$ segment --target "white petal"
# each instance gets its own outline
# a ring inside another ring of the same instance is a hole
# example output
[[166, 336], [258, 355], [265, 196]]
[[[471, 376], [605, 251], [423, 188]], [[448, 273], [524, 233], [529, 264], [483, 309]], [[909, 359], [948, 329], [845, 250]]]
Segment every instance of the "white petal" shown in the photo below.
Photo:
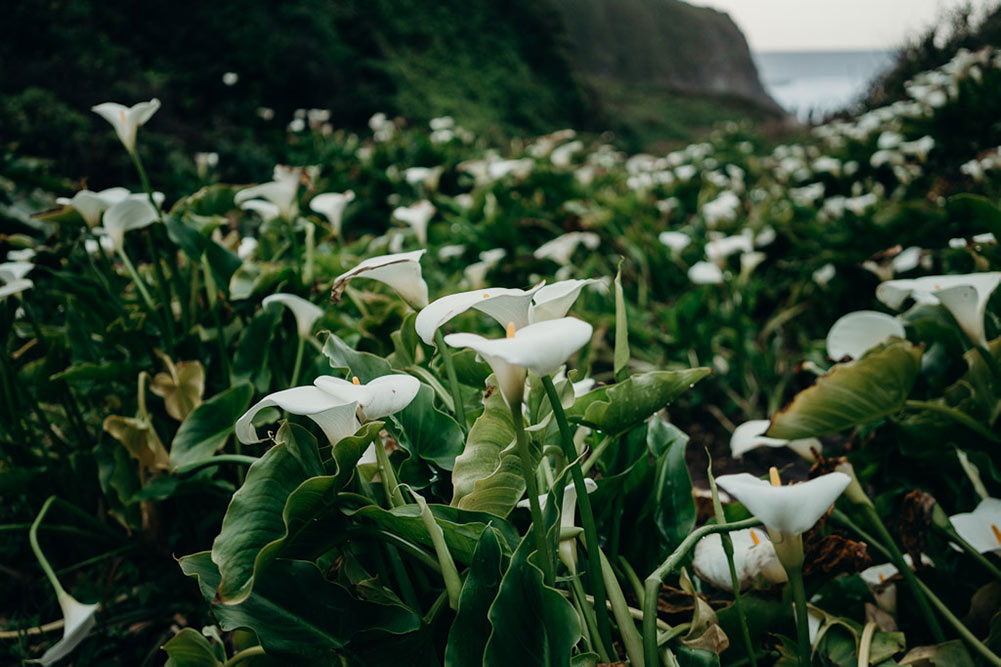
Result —
[[493, 318], [503, 326], [513, 323], [519, 329], [529, 324], [529, 312], [531, 302], [536, 292], [542, 288], [541, 284], [530, 290], [499, 288], [490, 288], [453, 294], [438, 299], [421, 310], [415, 321], [416, 332], [426, 344], [432, 344], [435, 332], [438, 328], [458, 315], [472, 308], [485, 313]]
[[774, 486], [747, 473], [720, 476], [717, 480], [718, 485], [743, 504], [770, 529], [787, 536], [798, 535], [810, 529], [835, 501], [849, 484], [850, 478], [843, 473], [832, 472], [802, 483], [783, 486]]
[[115, 248], [119, 249], [123, 247], [125, 233], [131, 230], [142, 228], [150, 225], [159, 219], [159, 214], [150, 203], [145, 194], [134, 194], [127, 197], [113, 205], [104, 213], [103, 226], [112, 241]]
[[1001, 499], [991, 498], [984, 498], [973, 512], [956, 514], [950, 517], [953, 526], [961, 537], [982, 553], [994, 552], [1001, 555]]
[[340, 400], [347, 402], [356, 402], [367, 420], [376, 420], [398, 412], [408, 406], [416, 396], [421, 386], [419, 381], [412, 376], [401, 374], [380, 376], [365, 384], [358, 384], [330, 376], [320, 376], [314, 382], [315, 386]]
[[134, 151], [137, 129], [151, 118], [160, 107], [160, 101], [155, 98], [147, 102], [141, 102], [130, 108], [116, 103], [104, 103], [94, 106], [92, 110], [100, 115], [112, 125], [120, 140], [129, 152]]
[[600, 237], [592, 232], [578, 232], [565, 233], [544, 244], [534, 251], [533, 256], [537, 259], [550, 259], [561, 265], [567, 265], [571, 262], [572, 256], [578, 246], [582, 244], [591, 249], [595, 249], [600, 242]]
[[661, 243], [670, 248], [673, 252], [678, 253], [692, 243], [690, 237], [686, 234], [682, 232], [672, 231], [664, 231], [659, 234], [658, 239]]
[[420, 260], [425, 250], [385, 255], [364, 260], [353, 268], [337, 277], [333, 283], [332, 298], [337, 299], [352, 279], [360, 277], [374, 279], [391, 287], [414, 309], [424, 308], [428, 302], [428, 288], [422, 276]]
[[707, 284], [721, 284], [724, 279], [722, 271], [716, 264], [710, 262], [700, 261], [695, 264], [689, 269], [688, 274], [690, 281], [694, 284], [702, 285]]
[[312, 210], [325, 216], [331, 223], [335, 234], [341, 236], [343, 213], [349, 203], [355, 199], [355, 195], [353, 191], [349, 190], [343, 193], [324, 193], [316, 195], [310, 202], [309, 206]]
[[96, 624], [95, 616], [99, 608], [99, 604], [82, 604], [67, 594], [62, 594], [59, 600], [65, 622], [62, 639], [51, 647], [38, 659], [25, 661], [45, 665], [54, 664], [72, 652], [89, 634]]
[[323, 316], [324, 311], [314, 304], [296, 295], [284, 293], [276, 293], [264, 298], [261, 305], [266, 308], [272, 303], [279, 303], [290, 309], [296, 320], [298, 335], [302, 338], [308, 337], [316, 321]]
[[392, 217], [410, 226], [414, 231], [420, 244], [426, 246], [427, 238], [427, 227], [436, 210], [434, 206], [428, 200], [423, 200], [406, 207], [398, 207], [392, 213]]
[[[765, 531], [753, 528], [730, 532], [734, 548], [733, 559], [739, 585], [742, 590], [760, 576], [773, 583], [777, 583], [786, 580], [784, 569], [779, 562], [772, 544]], [[693, 568], [698, 576], [719, 588], [728, 591], [733, 590], [729, 567], [722, 544], [722, 537], [718, 534], [712, 534], [701, 539], [694, 549]]]
[[249, 210], [258, 214], [265, 222], [281, 216], [281, 209], [276, 205], [269, 201], [258, 199], [250, 199], [239, 203], [239, 207], [244, 210]]
[[0, 279], [7, 283], [24, 279], [27, 275], [35, 266], [33, 263], [25, 261], [9, 261], [0, 263]]
[[566, 280], [541, 287], [535, 294], [529, 310], [529, 319], [531, 323], [560, 318], [564, 317], [577, 299], [582, 289], [586, 286], [600, 281], [596, 279], [588, 279], [584, 280]]
[[238, 192], [234, 198], [234, 202], [239, 205], [254, 199], [264, 199], [277, 206], [282, 216], [289, 217], [291, 213], [298, 189], [300, 177], [300, 172], [296, 169], [284, 169], [280, 170], [276, 168], [276, 180], [247, 188]]
[[897, 318], [877, 311], [863, 310], [849, 313], [838, 319], [828, 332], [826, 343], [828, 356], [835, 361], [840, 361], [846, 357], [853, 359], [861, 358], [868, 350], [882, 343], [891, 337], [905, 338], [905, 329]]
[[895, 273], [905, 273], [914, 269], [919, 266], [923, 251], [920, 247], [912, 246], [905, 249], [895, 256], [891, 262], [891, 265]]
[[312, 386], [295, 387], [270, 394], [249, 409], [235, 424], [235, 434], [242, 443], [254, 443], [260, 441], [252, 423], [253, 417], [261, 410], [267, 407], [275, 406], [294, 414], [308, 416], [320, 426], [330, 443], [334, 444], [344, 437], [353, 434], [358, 428], [356, 416], [357, 404], [353, 402], [346, 403], [332, 395]]

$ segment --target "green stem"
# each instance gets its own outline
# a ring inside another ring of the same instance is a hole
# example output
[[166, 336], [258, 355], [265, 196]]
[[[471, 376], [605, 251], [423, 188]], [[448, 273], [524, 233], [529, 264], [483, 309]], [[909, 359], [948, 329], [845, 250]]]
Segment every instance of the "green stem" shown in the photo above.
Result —
[[605, 663], [611, 663], [612, 660], [602, 643], [598, 639], [598, 631], [594, 609], [588, 601], [579, 577], [572, 577], [570, 581], [574, 595], [577, 599], [587, 627], [592, 639], [592, 648], [599, 654], [600, 662]]
[[970, 341], [971, 343], [991, 370], [995, 383], [1001, 383], [1001, 365], [989, 350], [983, 346], [971, 340]]
[[809, 667], [811, 663], [811, 649], [809, 637], [808, 618], [808, 612], [801, 566], [786, 568], [794, 601], [795, 619], [797, 634], [797, 642], [800, 659], [801, 667]]
[[939, 624], [914, 572], [906, 563], [901, 552], [873, 506], [869, 504], [857, 505], [862, 508], [867, 518], [886, 548], [890, 551], [891, 559], [909, 586], [928, 627], [937, 643], [943, 643], [946, 638]]
[[[600, 643], [611, 647], [611, 630], [605, 606], [606, 598], [605, 582], [599, 567], [596, 555], [599, 551], [599, 541], [593, 511], [568, 421], [558, 394], [551, 377], [542, 375], [541, 379], [558, 425], [561, 436], [560, 440], [564, 455], [570, 469], [577, 496], [588, 556], [588, 571], [591, 587], [591, 593], [595, 599]], [[557, 488], [557, 498], [562, 497], [562, 488]]]
[[0, 350], [0, 373], [2, 371], [4, 387], [4, 397], [10, 417], [9, 423], [14, 427], [9, 429], [14, 440], [24, 440], [24, 431], [19, 413], [15, 405], [15, 381], [12, 376], [16, 377], [12, 367], [6, 347], [6, 342], [4, 341]]
[[55, 573], [58, 575], [67, 573], [119, 555], [131, 551], [138, 549], [139, 544], [128, 544], [110, 551], [93, 557], [61, 569]]
[[441, 574], [441, 567], [438, 561], [419, 546], [389, 531], [378, 529], [362, 529], [359, 534], [376, 538], [385, 542], [404, 552], [419, 562], [424, 566], [437, 574]]
[[163, 215], [162, 210], [154, 197], [152, 189], [145, 170], [137, 151], [133, 149], [134, 150], [128, 151], [133, 163], [137, 170], [144, 191], [147, 195], [149, 202], [162, 220]]
[[170, 285], [167, 281], [161, 264], [162, 260], [160, 253], [152, 239], [152, 233], [146, 233], [145, 237], [150, 260], [153, 265], [159, 292], [164, 304], [165, 335], [168, 352], [172, 357], [174, 351], [173, 330], [174, 321], [172, 304], [173, 298]]
[[158, 317], [156, 309], [144, 282], [126, 253], [123, 247], [118, 247], [117, 253], [125, 266], [142, 297], [142, 298], [150, 312], [151, 316]]
[[380, 476], [390, 508], [401, 507], [407, 504], [404, 498], [387, 453], [381, 441], [377, 439], [373, 444], [375, 451]]
[[605, 436], [603, 440], [594, 448], [588, 457], [581, 466], [582, 472], [587, 473], [596, 464], [600, 457], [611, 444], [614, 440], [614, 438], [610, 436]]
[[229, 463], [234, 463], [249, 466], [259, 459], [255, 457], [237, 454], [227, 454], [225, 455], [218, 455], [190, 463], [179, 467], [174, 470], [174, 474], [179, 475], [187, 475], [207, 467]]
[[532, 520], [532, 528], [534, 533], [545, 586], [553, 587], [555, 581], [555, 568], [552, 547], [549, 542], [539, 499], [539, 492], [535, 469], [530, 451], [528, 438], [525, 432], [521, 410], [521, 405], [520, 401], [510, 407], [516, 438], [516, 446], [522, 468], [522, 472], [526, 486]]
[[[630, 664], [639, 667], [645, 667], [642, 638], [636, 628], [635, 622], [631, 615], [623, 594], [612, 569], [606, 557], [595, 543], [591, 548], [593, 553], [597, 553], [597, 558], [600, 562], [600, 567], [609, 599]], [[654, 661], [650, 667], [655, 667], [658, 663]], [[595, 607], [599, 604], [596, 598]]]
[[463, 401], [460, 386], [455, 369], [450, 349], [445, 343], [444, 338], [439, 327], [435, 332], [435, 343], [438, 351], [442, 358], [448, 379], [453, 400], [455, 418], [465, 433], [467, 430], [467, 425]]
[[39, 513], [36, 517], [29, 530], [29, 539], [30, 545], [40, 565], [58, 597], [61, 598], [67, 595], [58, 578], [54, 570], [45, 556], [40, 547], [37, 536], [38, 530], [40, 525], [51, 506], [57, 500], [57, 496], [50, 496], [43, 505]]
[[657, 604], [661, 585], [665, 577], [676, 569], [698, 541], [709, 534], [729, 532], [761, 525], [761, 521], [755, 518], [751, 518], [736, 522], [703, 526], [691, 532], [665, 561], [647, 577], [644, 587], [643, 612], [643, 632], [644, 654], [646, 662], [651, 665], [658, 665], [657, 619]]
[[300, 336], [298, 342], [296, 354], [292, 376], [290, 385], [294, 386], [297, 384], [302, 362], [304, 349], [305, 339], [304, 337]]
[[917, 411], [931, 411], [946, 416], [955, 421], [965, 426], [976, 433], [989, 440], [996, 443], [1001, 441], [998, 437], [976, 420], [957, 409], [944, 405], [929, 401], [907, 400], [905, 403], [905, 408]]
[[241, 650], [234, 654], [222, 664], [222, 667], [232, 667], [237, 664], [244, 661], [249, 658], [266, 655], [264, 648], [258, 644]]

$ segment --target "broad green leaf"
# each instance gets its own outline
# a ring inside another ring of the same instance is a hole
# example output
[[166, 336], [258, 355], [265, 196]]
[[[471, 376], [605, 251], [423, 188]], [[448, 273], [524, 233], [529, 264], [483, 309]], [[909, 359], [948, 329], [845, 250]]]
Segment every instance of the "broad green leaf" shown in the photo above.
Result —
[[969, 193], [962, 193], [950, 197], [947, 201], [946, 207], [949, 215], [952, 220], [965, 222], [969, 223], [971, 235], [983, 231], [988, 231], [994, 233], [996, 238], [1001, 238], [1001, 209], [991, 200], [983, 196]]
[[899, 341], [874, 349], [857, 361], [835, 365], [826, 375], [820, 377], [813, 386], [799, 393], [792, 402], [773, 416], [767, 436], [791, 440], [818, 436], [854, 427], [892, 414], [902, 409], [920, 369], [922, 354], [922, 348], [905, 341]]
[[455, 618], [450, 629], [445, 654], [445, 665], [458, 667], [483, 664], [483, 654], [491, 629], [487, 615], [499, 589], [503, 573], [503, 565], [501, 545], [496, 531], [489, 526], [482, 533], [475, 549], [467, 576], [463, 585]]
[[457, 422], [450, 416], [436, 409], [433, 404], [434, 392], [430, 387], [422, 383], [416, 396], [411, 403], [402, 410], [389, 418], [389, 429], [404, 449], [416, 457], [433, 462], [444, 470], [452, 470], [456, 458], [463, 450], [463, 433]]
[[677, 547], [691, 531], [697, 519], [691, 480], [685, 458], [685, 452], [689, 437], [681, 430], [656, 416], [649, 424], [647, 434], [647, 443], [650, 453], [658, 459], [654, 486], [654, 519], [670, 550]]
[[464, 451], [456, 459], [452, 477], [453, 489], [452, 505], [463, 509], [484, 511], [504, 517], [512, 510], [525, 491], [525, 482], [521, 470], [520, 459], [514, 447], [515, 435], [510, 409], [492, 380], [488, 378], [488, 394], [483, 402], [484, 411], [471, 427]]
[[211, 270], [218, 289], [228, 295], [230, 282], [234, 273], [241, 267], [242, 261], [237, 255], [212, 240], [207, 240], [205, 247], [205, 257]]
[[334, 334], [330, 334], [324, 344], [322, 351], [334, 369], [343, 369], [353, 376], [357, 376], [362, 383], [366, 383], [378, 377], [393, 373], [393, 370], [389, 363], [380, 357], [369, 353], [356, 351]]
[[870, 652], [870, 664], [878, 664], [889, 659], [906, 648], [906, 638], [903, 632], [889, 632], [877, 631], [873, 637]]
[[208, 639], [200, 633], [191, 628], [185, 628], [164, 644], [162, 648], [169, 655], [165, 667], [214, 667], [222, 664]]
[[614, 280], [615, 298], [615, 333], [613, 367], [615, 382], [621, 382], [625, 379], [630, 358], [630, 353], [628, 337], [628, 323], [625, 300], [621, 279], [621, 271], [622, 263], [620, 259], [616, 276]]
[[281, 316], [281, 310], [270, 308], [262, 308], [254, 316], [244, 330], [238, 343], [232, 366], [232, 378], [234, 382], [253, 381], [258, 391], [265, 392], [269, 389], [271, 376], [268, 366], [268, 360], [270, 352], [270, 345]]
[[314, 563], [282, 559], [276, 560], [245, 600], [237, 604], [216, 604], [213, 597], [221, 582], [220, 574], [208, 551], [180, 558], [181, 569], [186, 575], [195, 577], [206, 602], [212, 603], [212, 610], [223, 630], [228, 631], [243, 628], [251, 628], [268, 654], [281, 655], [308, 662], [329, 660], [332, 651], [343, 648], [359, 632], [376, 630], [392, 634], [402, 634], [414, 631], [420, 626], [420, 616], [400, 604], [387, 604], [356, 598], [342, 585], [326, 580]]
[[618, 435], [640, 423], [675, 399], [696, 383], [711, 373], [708, 367], [673, 371], [655, 371], [634, 375], [620, 383], [596, 389], [580, 397], [567, 414], [584, 425], [600, 430], [609, 435]]
[[248, 408], [253, 392], [252, 386], [243, 382], [213, 397], [195, 408], [181, 424], [171, 444], [170, 453], [170, 465], [175, 469], [183, 465], [209, 457], [224, 446], [236, 421]]
[[177, 201], [169, 212], [173, 215], [180, 215], [186, 213], [202, 216], [224, 216], [235, 207], [234, 200], [235, 194], [240, 188], [236, 186], [225, 184], [214, 184], [203, 187], [192, 194]]
[[104, 383], [119, 380], [130, 381], [129, 379], [135, 377], [139, 369], [135, 363], [112, 361], [114, 362], [91, 363], [87, 362], [74, 364], [64, 370], [51, 375], [49, 379], [53, 382], [64, 380], [68, 382], [95, 382]]
[[170, 240], [180, 247], [191, 260], [198, 262], [203, 254], [207, 240], [198, 230], [172, 215], [164, 216], [165, 227]]
[[488, 617], [493, 628], [486, 645], [483, 664], [496, 665], [535, 665], [546, 666], [569, 665], [571, 651], [581, 635], [578, 617], [570, 602], [554, 589], [544, 585], [541, 570], [529, 561], [529, 555], [535, 552], [531, 533], [521, 541], [501, 582], [496, 598], [489, 611]]

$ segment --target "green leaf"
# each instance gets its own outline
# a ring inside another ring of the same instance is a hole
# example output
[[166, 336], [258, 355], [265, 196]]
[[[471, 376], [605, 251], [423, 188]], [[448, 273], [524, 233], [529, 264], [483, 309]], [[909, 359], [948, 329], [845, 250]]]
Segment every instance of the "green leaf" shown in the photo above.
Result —
[[481, 535], [473, 555], [468, 574], [462, 588], [455, 619], [450, 628], [445, 654], [445, 665], [458, 667], [483, 664], [483, 654], [491, 629], [487, 614], [500, 587], [503, 573], [502, 552], [498, 534], [490, 525]]
[[492, 376], [488, 381], [488, 396], [483, 400], [484, 411], [471, 427], [464, 451], [456, 459], [452, 477], [454, 493], [451, 504], [463, 509], [484, 511], [503, 517], [507, 516], [525, 492], [525, 482], [521, 470], [520, 459], [514, 446], [515, 433], [510, 410]]
[[767, 436], [791, 440], [818, 436], [854, 427], [892, 414], [902, 409], [920, 369], [923, 348], [904, 341], [899, 341], [874, 349], [857, 361], [835, 365], [826, 375], [820, 377], [813, 386], [799, 393], [792, 402], [773, 416]]
[[164, 221], [169, 239], [180, 247], [191, 260], [199, 262], [208, 241], [198, 230], [188, 225], [181, 220], [171, 215], [166, 215]]
[[579, 398], [567, 415], [585, 425], [602, 431], [610, 435], [618, 435], [630, 429], [670, 403], [697, 382], [712, 373], [708, 367], [673, 371], [655, 371], [634, 375], [623, 382], [598, 388]]
[[208, 240], [205, 246], [205, 256], [214, 278], [217, 288], [228, 295], [230, 282], [233, 275], [242, 265], [242, 260], [235, 254], [214, 241]]
[[243, 383], [230, 388], [206, 401], [193, 410], [181, 424], [172, 442], [170, 450], [170, 465], [175, 469], [183, 465], [209, 457], [224, 446], [233, 429], [235, 422], [248, 408], [254, 390], [250, 384]]
[[64, 370], [51, 375], [49, 379], [53, 382], [64, 380], [68, 382], [95, 382], [104, 383], [118, 380], [129, 381], [137, 375], [139, 368], [135, 363], [113, 361], [115, 362], [91, 363], [87, 362], [74, 364]]
[[[228, 631], [244, 627], [252, 629], [268, 654], [286, 655], [298, 662], [308, 658], [313, 661], [330, 659], [331, 651], [343, 648], [359, 632], [377, 630], [393, 634], [404, 634], [420, 628], [420, 617], [411, 610], [399, 604], [388, 604], [356, 598], [344, 586], [326, 580], [315, 564], [302, 561], [278, 559], [246, 599], [238, 604], [212, 604], [212, 610], [222, 629]], [[179, 559], [183, 573], [196, 578], [205, 601], [211, 603], [222, 580], [209, 552], [202, 552]]]
[[950, 218], [955, 221], [969, 222], [971, 227], [980, 227], [980, 230], [971, 230], [971, 235], [977, 233], [982, 230], [994, 233], [996, 238], [1001, 238], [1001, 209], [996, 204], [986, 197], [969, 193], [961, 193], [948, 198], [946, 208]]
[[258, 391], [264, 392], [269, 389], [271, 376], [268, 367], [268, 360], [270, 352], [270, 345], [281, 316], [281, 310], [274, 308], [262, 308], [253, 317], [245, 328], [237, 346], [232, 367], [232, 378], [234, 382], [253, 381]]
[[894, 655], [902, 651], [906, 648], [906, 639], [903, 632], [889, 632], [877, 631], [873, 637], [870, 652], [870, 664], [878, 664], [889, 659]]
[[162, 648], [169, 655], [165, 667], [214, 667], [222, 664], [218, 658], [212, 646], [206, 637], [192, 628], [185, 628], [164, 644]]
[[483, 664], [496, 665], [538, 665], [542, 666], [569, 665], [571, 652], [581, 635], [578, 617], [572, 605], [556, 590], [543, 584], [541, 570], [529, 561], [529, 555], [534, 552], [534, 542], [530, 533], [521, 541], [501, 582], [496, 598], [489, 611], [488, 617], [493, 628], [486, 645]]
[[444, 470], [452, 470], [457, 456], [463, 451], [463, 432], [457, 422], [450, 416], [436, 409], [433, 404], [434, 392], [430, 387], [422, 383], [414, 400], [401, 411], [390, 417], [389, 430], [402, 446], [414, 456], [434, 463]]
[[613, 369], [616, 382], [621, 382], [625, 379], [630, 358], [630, 352], [628, 338], [628, 322], [624, 294], [621, 279], [621, 273], [622, 261], [620, 260], [616, 276], [614, 280], [615, 298], [615, 335]]
[[393, 373], [393, 369], [389, 363], [380, 357], [369, 353], [356, 351], [334, 334], [330, 334], [324, 344], [322, 352], [328, 359], [333, 369], [342, 369], [352, 376], [357, 376], [362, 383], [366, 383], [378, 377]]
[[935, 645], [918, 647], [909, 651], [897, 664], [902, 665], [918, 665], [922, 667], [929, 665], [937, 667], [974, 667], [975, 663], [962, 640], [958, 639]]
[[693, 529], [696, 519], [696, 513], [691, 480], [685, 458], [685, 452], [689, 437], [681, 430], [659, 418], [653, 418], [648, 425], [647, 442], [650, 453], [658, 459], [654, 486], [654, 519], [670, 550], [676, 548]]

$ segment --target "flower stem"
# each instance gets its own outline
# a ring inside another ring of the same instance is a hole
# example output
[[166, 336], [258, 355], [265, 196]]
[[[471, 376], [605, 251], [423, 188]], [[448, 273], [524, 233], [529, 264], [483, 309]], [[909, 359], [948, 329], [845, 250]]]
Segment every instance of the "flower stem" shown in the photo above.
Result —
[[[560, 399], [551, 377], [544, 375], [541, 379], [558, 425], [561, 436], [560, 440], [564, 456], [570, 469], [577, 496], [588, 556], [588, 570], [591, 587], [591, 592], [594, 597], [599, 631], [598, 642], [611, 647], [611, 631], [605, 607], [606, 595], [605, 584], [596, 554], [600, 552], [597, 531], [592, 508], [570, 428]], [[563, 496], [561, 487], [557, 492], [557, 497]]]
[[30, 545], [41, 567], [60, 600], [66, 593], [54, 571], [41, 549], [38, 541], [37, 534], [40, 525], [51, 506], [57, 500], [57, 496], [52, 495], [46, 500], [31, 526], [29, 530], [29, 539]]
[[157, 311], [153, 303], [150, 295], [143, 280], [139, 275], [136, 269], [123, 248], [117, 248], [118, 254], [129, 273], [133, 281], [140, 293], [144, 301], [152, 316], [156, 317]]
[[225, 455], [217, 455], [204, 459], [199, 460], [179, 467], [174, 470], [174, 474], [179, 475], [187, 475], [207, 467], [219, 465], [226, 463], [234, 463], [249, 466], [258, 460], [258, 458], [250, 456], [235, 454], [229, 454]]
[[552, 587], [555, 582], [555, 571], [553, 553], [548, 539], [539, 499], [539, 491], [536, 478], [535, 465], [533, 464], [527, 435], [524, 429], [524, 425], [521, 413], [521, 405], [520, 401], [510, 407], [516, 438], [516, 446], [522, 467], [522, 473], [525, 480], [532, 521], [532, 527], [537, 545], [545, 585]]
[[998, 437], [980, 423], [968, 415], [957, 409], [944, 405], [929, 401], [907, 400], [905, 403], [905, 408], [917, 411], [922, 411], [926, 410], [946, 416], [959, 423], [985, 438], [996, 443], [1001, 441]]
[[593, 606], [589, 604], [579, 577], [573, 577], [570, 581], [574, 595], [577, 599], [589, 633], [591, 637], [592, 648], [597, 652], [602, 663], [609, 663], [613, 662], [599, 638], [595, 615]]
[[407, 505], [401, 491], [390, 460], [382, 442], [377, 438], [373, 445], [375, 449], [377, 463], [381, 478], [390, 507], [399, 507]]
[[137, 171], [144, 191], [147, 195], [149, 202], [157, 213], [162, 220], [163, 214], [161, 208], [154, 198], [152, 189], [145, 170], [137, 150], [134, 149], [128, 152]]
[[[611, 605], [630, 664], [639, 667], [645, 667], [642, 638], [636, 628], [634, 620], [630, 614], [624, 596], [613, 571], [606, 557], [595, 543], [591, 548], [591, 552], [595, 553], [600, 563], [600, 567]], [[595, 602], [596, 608], [599, 603], [596, 597]], [[654, 662], [652, 667], [658, 663]]]
[[458, 380], [450, 350], [444, 341], [444, 337], [440, 329], [436, 329], [435, 334], [435, 342], [438, 352], [442, 357], [448, 379], [453, 400], [454, 410], [454, 416], [465, 434], [468, 431], [463, 401]]
[[290, 384], [294, 387], [297, 383], [300, 372], [304, 349], [305, 341], [304, 337], [300, 336], [298, 342], [295, 360]]
[[797, 643], [802, 667], [808, 667], [811, 663], [811, 649], [809, 637], [808, 618], [808, 611], [806, 602], [805, 589], [802, 574], [802, 566], [786, 568], [793, 596], [795, 615], [795, 621], [797, 633]]

